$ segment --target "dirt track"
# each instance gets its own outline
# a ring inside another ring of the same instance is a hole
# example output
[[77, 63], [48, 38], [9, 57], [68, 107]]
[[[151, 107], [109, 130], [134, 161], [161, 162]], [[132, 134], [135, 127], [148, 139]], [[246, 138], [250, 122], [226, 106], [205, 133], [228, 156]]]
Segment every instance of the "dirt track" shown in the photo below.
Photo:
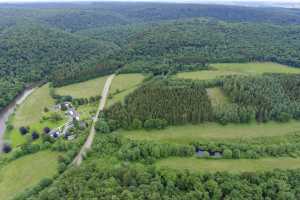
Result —
[[91, 148], [92, 143], [94, 139], [95, 133], [95, 123], [97, 122], [100, 112], [104, 109], [105, 105], [109, 92], [110, 86], [114, 77], [115, 77], [115, 74], [113, 74], [108, 77], [105, 83], [102, 93], [102, 97], [100, 100], [99, 106], [95, 117], [93, 121], [89, 135], [87, 139], [82, 147], [80, 151], [73, 161], [73, 164], [77, 166], [78, 166], [82, 163], [83, 157], [86, 153], [87, 150]]

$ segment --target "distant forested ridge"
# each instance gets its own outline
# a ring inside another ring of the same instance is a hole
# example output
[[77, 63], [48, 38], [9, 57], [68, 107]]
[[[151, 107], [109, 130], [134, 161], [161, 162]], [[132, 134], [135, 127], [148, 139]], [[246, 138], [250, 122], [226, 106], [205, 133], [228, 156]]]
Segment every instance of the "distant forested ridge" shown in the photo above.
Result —
[[220, 62], [273, 61], [299, 67], [300, 43], [300, 11], [296, 9], [268, 8], [256, 8], [214, 5], [172, 4], [146, 3], [89, 3], [85, 4], [67, 3], [57, 4], [51, 3], [43, 4], [0, 4], [0, 77], [1, 86], [0, 109], [7, 105], [26, 84], [39, 81], [49, 81], [58, 86], [85, 80], [101, 75], [113, 72], [121, 68], [121, 72], [141, 72], [152, 73], [156, 75], [199, 69], [207, 69], [208, 63]]

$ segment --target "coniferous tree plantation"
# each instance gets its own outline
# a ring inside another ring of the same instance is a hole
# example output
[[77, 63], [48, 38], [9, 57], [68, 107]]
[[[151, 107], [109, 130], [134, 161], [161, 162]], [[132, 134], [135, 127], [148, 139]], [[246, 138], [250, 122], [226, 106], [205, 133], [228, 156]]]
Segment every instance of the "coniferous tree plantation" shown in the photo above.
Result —
[[0, 114], [5, 114], [9, 104], [26, 89], [33, 87], [32, 92], [18, 105], [11, 107], [12, 114], [0, 124], [6, 125], [5, 133], [0, 138], [0, 146], [3, 152], [0, 156], [0, 199], [29, 200], [85, 199], [114, 200], [253, 200], [300, 200], [300, 8], [234, 6], [201, 4], [105, 2], [52, 3], [0, 4]]
[[155, 119], [166, 120], [167, 123], [172, 124], [200, 123], [212, 119], [212, 108], [205, 89], [201, 84], [193, 83], [189, 83], [182, 85], [175, 83], [168, 83], [168, 81], [158, 81], [156, 82], [147, 84], [144, 86], [138, 89], [128, 96], [126, 98], [124, 105], [116, 104], [107, 110], [106, 114], [108, 119], [116, 120], [118, 127], [128, 128], [132, 123], [134, 119], [140, 120], [145, 124], [146, 120]]
[[249, 77], [241, 76], [229, 77], [225, 78], [223, 86], [224, 91], [231, 97], [233, 101], [240, 105], [246, 106], [250, 106], [254, 110], [256, 119], [261, 122], [270, 120], [287, 121], [291, 118], [295, 118], [299, 119], [299, 85], [300, 75], [288, 75], [270, 74], [259, 77]]

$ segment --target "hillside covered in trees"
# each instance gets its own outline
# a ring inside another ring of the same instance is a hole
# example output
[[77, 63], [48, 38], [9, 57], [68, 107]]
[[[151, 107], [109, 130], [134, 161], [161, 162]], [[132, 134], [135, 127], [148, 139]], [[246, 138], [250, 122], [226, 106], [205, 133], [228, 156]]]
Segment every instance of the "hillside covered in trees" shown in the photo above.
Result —
[[[0, 111], [25, 88], [34, 84], [50, 83], [39, 89], [45, 89], [37, 96], [32, 96], [21, 123], [29, 121], [29, 115], [36, 118], [35, 125], [15, 127], [14, 118], [6, 128], [14, 132], [8, 138], [23, 140], [14, 146], [5, 143], [3, 150], [7, 154], [0, 158], [0, 170], [18, 165], [17, 177], [28, 176], [22, 169], [30, 170], [31, 161], [24, 164], [14, 163], [29, 154], [37, 155], [39, 151], [54, 153], [57, 158], [56, 175], [42, 179], [32, 185], [20, 185], [18, 189], [11, 190], [15, 200], [98, 199], [129, 200], [137, 199], [161, 200], [238, 199], [295, 200], [300, 199], [300, 125], [300, 11], [296, 9], [270, 8], [258, 8], [215, 5], [144, 3], [62, 3], [0, 4]], [[68, 114], [71, 116], [60, 136], [54, 128], [65, 120]], [[108, 80], [112, 81], [111, 90], [101, 96], [101, 88], [107, 89], [106, 74], [113, 74]], [[9, 189], [3, 180], [11, 183], [14, 179], [3, 176], [0, 181], [0, 188]], [[108, 106], [98, 114], [98, 101], [105, 102], [107, 96]], [[81, 154], [85, 147], [87, 137], [94, 138], [91, 148]], [[83, 158], [81, 166], [73, 165], [77, 158]], [[45, 101], [45, 105], [34, 106], [37, 101]], [[34, 107], [40, 107], [33, 113]], [[7, 171], [1, 171], [1, 176]]]
[[[157, 74], [186, 70], [202, 69], [207, 63], [218, 62], [273, 61], [299, 67], [299, 27], [300, 23], [298, 10], [275, 8], [254, 8], [213, 5], [205, 5], [141, 3], [133, 4], [123, 3], [47, 4], [1, 4], [0, 8], [1, 58], [0, 56], [1, 92], [0, 103], [0, 110], [6, 105], [29, 83], [44, 81], [51, 81], [57, 86], [89, 79], [98, 75], [110, 73], [122, 67], [122, 72], [150, 72]], [[6, 93], [5, 87], [15, 88]]]

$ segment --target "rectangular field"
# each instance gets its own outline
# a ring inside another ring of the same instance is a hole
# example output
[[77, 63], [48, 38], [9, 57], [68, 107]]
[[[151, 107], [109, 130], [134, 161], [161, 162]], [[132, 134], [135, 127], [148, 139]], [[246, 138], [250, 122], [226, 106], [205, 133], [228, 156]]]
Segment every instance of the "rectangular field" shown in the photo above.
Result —
[[200, 71], [187, 72], [183, 72], [176, 74], [177, 79], [178, 78], [186, 79], [201, 80], [211, 80], [215, 79], [219, 77], [231, 75], [241, 74], [233, 71], [228, 71], [210, 70], [202, 70]]
[[260, 123], [242, 124], [229, 124], [225, 126], [217, 123], [207, 123], [196, 125], [172, 126], [162, 130], [156, 130], [148, 131], [141, 129], [142, 130], [124, 131], [118, 131], [117, 133], [123, 135], [128, 138], [135, 140], [149, 140], [163, 142], [170, 142], [177, 143], [188, 144], [195, 141], [208, 140], [240, 139], [248, 139], [261, 137], [282, 136], [291, 134], [296, 132], [300, 132], [300, 123], [297, 121], [292, 121], [287, 123], [283, 123], [271, 122], [259, 124]]
[[285, 65], [269, 62], [253, 62], [251, 63], [224, 63], [212, 64], [211, 66], [219, 71], [229, 71], [239, 73], [250, 74], [254, 74], [273, 73], [300, 73], [300, 68], [290, 67]]
[[194, 157], [186, 158], [173, 157], [169, 158], [160, 160], [155, 164], [160, 168], [167, 168], [179, 170], [188, 170], [194, 172], [220, 172], [224, 171], [233, 173], [244, 172], [268, 171], [275, 169], [296, 169], [300, 168], [300, 159], [290, 158], [285, 157], [281, 158], [274, 158], [252, 159], [245, 159], [233, 160], [221, 159], [217, 160], [199, 159]]
[[210, 70], [206, 70], [190, 72], [185, 72], [179, 73], [175, 76], [178, 78], [190, 79], [199, 80], [210, 80], [215, 79], [222, 76], [233, 75], [243, 74], [244, 75], [253, 75], [267, 73], [300, 73], [300, 68], [289, 67], [289, 66], [279, 64], [270, 62], [254, 62], [250, 63], [218, 63], [209, 65], [214, 69]]
[[101, 95], [107, 76], [103, 76], [105, 77], [101, 77], [94, 79], [82, 82], [69, 85], [57, 88], [55, 88], [56, 93], [60, 95], [69, 95], [75, 98], [88, 98], [92, 96], [94, 96]]

